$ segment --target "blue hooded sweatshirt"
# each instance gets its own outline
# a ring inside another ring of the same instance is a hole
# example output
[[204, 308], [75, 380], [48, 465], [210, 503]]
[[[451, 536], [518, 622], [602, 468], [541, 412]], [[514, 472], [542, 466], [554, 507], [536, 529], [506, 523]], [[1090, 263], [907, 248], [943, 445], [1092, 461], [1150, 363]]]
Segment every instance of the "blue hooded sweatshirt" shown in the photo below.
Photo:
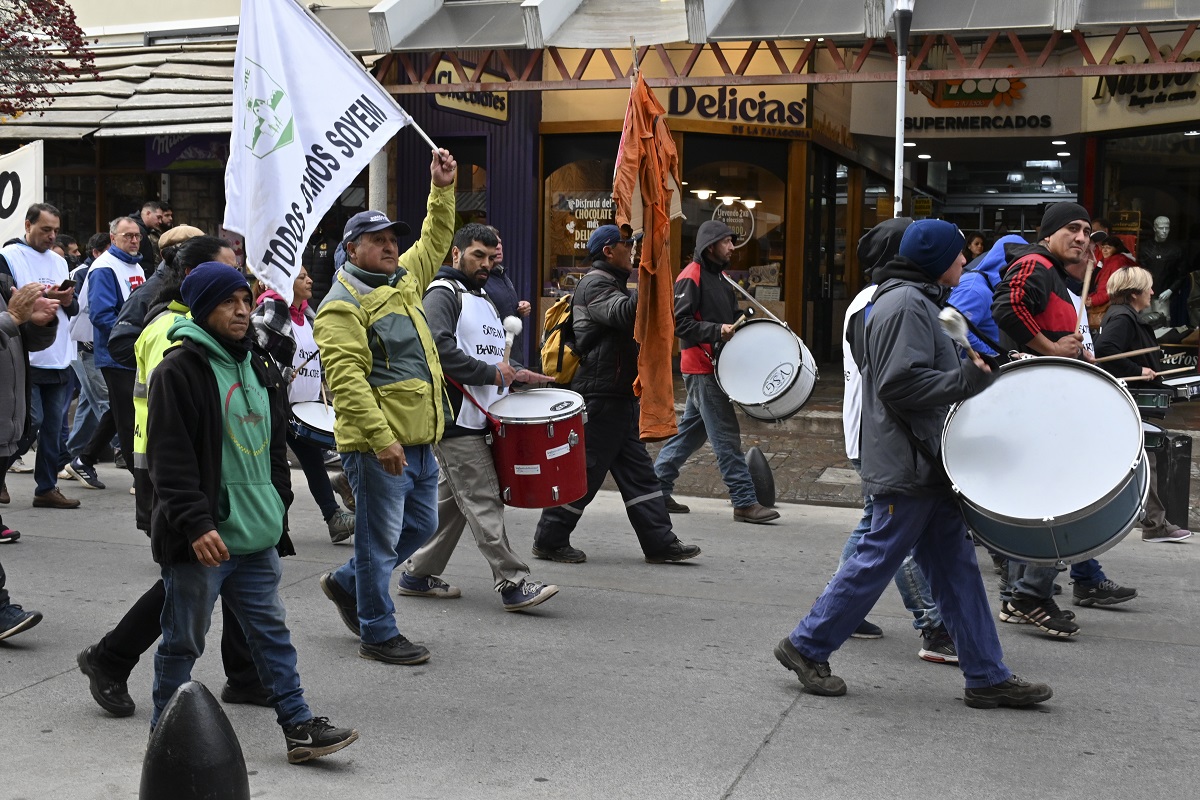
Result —
[[[999, 342], [1000, 332], [991, 312], [994, 289], [1000, 282], [1000, 276], [1008, 262], [1004, 249], [1007, 244], [1028, 244], [1024, 238], [1016, 235], [1007, 235], [1002, 237], [985, 253], [973, 261], [964, 272], [958, 286], [953, 289], [947, 303], [958, 310], [975, 326], [995, 342]], [[980, 353], [993, 356], [999, 355], [995, 349], [981, 340], [972, 332], [968, 332], [968, 339], [973, 349]]]

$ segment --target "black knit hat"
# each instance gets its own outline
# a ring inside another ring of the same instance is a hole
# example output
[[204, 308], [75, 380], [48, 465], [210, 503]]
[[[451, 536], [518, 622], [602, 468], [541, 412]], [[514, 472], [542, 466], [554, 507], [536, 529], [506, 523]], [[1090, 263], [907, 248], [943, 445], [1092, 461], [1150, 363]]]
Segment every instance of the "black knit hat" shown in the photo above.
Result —
[[1042, 218], [1039, 230], [1040, 237], [1044, 239], [1072, 222], [1082, 220], [1090, 225], [1091, 215], [1083, 206], [1072, 202], [1060, 202], [1049, 205], [1046, 209]]

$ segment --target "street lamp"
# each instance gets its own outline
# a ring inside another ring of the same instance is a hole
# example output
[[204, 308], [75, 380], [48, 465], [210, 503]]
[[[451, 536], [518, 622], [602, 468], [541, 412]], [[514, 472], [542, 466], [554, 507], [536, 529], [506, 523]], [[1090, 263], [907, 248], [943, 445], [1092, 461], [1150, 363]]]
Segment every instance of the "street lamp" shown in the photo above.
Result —
[[893, 16], [896, 39], [897, 55], [896, 114], [894, 152], [895, 166], [893, 198], [893, 217], [901, 216], [902, 207], [904, 164], [903, 154], [904, 140], [904, 116], [906, 93], [907, 52], [913, 11], [915, 0], [896, 0]]

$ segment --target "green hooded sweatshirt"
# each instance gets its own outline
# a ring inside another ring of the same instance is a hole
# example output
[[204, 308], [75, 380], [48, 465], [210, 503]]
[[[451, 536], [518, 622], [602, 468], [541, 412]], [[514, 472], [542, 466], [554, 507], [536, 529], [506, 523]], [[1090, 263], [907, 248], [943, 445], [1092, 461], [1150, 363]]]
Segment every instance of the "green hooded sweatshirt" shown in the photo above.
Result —
[[189, 339], [205, 348], [215, 377], [221, 402], [222, 434], [220, 470], [222, 485], [218, 502], [217, 530], [229, 552], [235, 555], [253, 554], [275, 546], [280, 540], [284, 525], [284, 505], [271, 479], [271, 408], [267, 391], [254, 370], [247, 353], [239, 362], [209, 333], [191, 319], [181, 318], [172, 325], [168, 335], [174, 341]]

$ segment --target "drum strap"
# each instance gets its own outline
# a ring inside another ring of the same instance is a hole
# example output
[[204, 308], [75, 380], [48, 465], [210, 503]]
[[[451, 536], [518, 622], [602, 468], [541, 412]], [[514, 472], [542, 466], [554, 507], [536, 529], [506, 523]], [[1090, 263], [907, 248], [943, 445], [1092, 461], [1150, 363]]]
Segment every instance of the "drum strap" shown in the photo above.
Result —
[[442, 374], [446, 381], [450, 383], [458, 389], [465, 400], [469, 400], [485, 417], [488, 421], [490, 427], [494, 430], [499, 428], [501, 424], [499, 420], [488, 412], [470, 393], [466, 391], [465, 387], [457, 381], [447, 375]]
[[963, 319], [972, 333], [994, 351], [999, 354], [1004, 352], [1004, 348], [980, 329], [971, 321], [967, 315], [960, 312]]

